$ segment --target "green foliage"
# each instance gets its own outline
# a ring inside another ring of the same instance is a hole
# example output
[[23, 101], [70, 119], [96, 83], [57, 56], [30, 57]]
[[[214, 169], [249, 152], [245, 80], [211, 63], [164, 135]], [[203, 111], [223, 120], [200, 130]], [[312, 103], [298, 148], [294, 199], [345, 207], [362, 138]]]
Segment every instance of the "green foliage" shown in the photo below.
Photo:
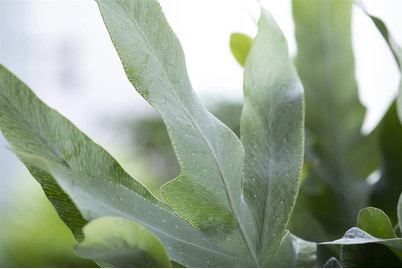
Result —
[[[363, 122], [365, 110], [359, 101], [356, 81], [354, 75], [354, 60], [351, 39], [351, 15], [352, 1], [303, 1], [293, 0], [293, 6], [298, 52], [295, 63], [306, 92], [306, 160], [310, 160], [313, 164], [310, 170], [305, 183], [302, 187], [293, 218], [295, 233], [313, 240], [320, 240], [331, 238], [338, 235], [352, 225], [359, 210], [366, 205], [369, 192], [368, 186], [364, 181], [365, 177], [375, 170], [375, 166], [367, 169], [363, 175], [356, 168], [355, 163], [366, 164], [367, 160], [360, 153], [361, 149], [367, 149], [366, 140], [360, 133], [360, 129]], [[320, 233], [312, 234], [305, 234], [303, 226], [308, 227], [312, 225], [319, 226]]]
[[[78, 130], [67, 120], [44, 104], [20, 81], [1, 65], [0, 128], [13, 149], [41, 185], [64, 221], [70, 228], [80, 243], [76, 249], [79, 255], [97, 260], [101, 266], [170, 266], [163, 247], [174, 264], [196, 267], [234, 267], [304, 265], [314, 263], [316, 244], [292, 237], [286, 229], [296, 199], [303, 160], [303, 95], [302, 88], [288, 55], [286, 41], [270, 14], [262, 9], [259, 30], [246, 64], [245, 81], [245, 104], [242, 117], [242, 140], [204, 108], [192, 89], [187, 74], [182, 49], [156, 1], [108, 1], [98, 0], [100, 11], [129, 79], [137, 90], [162, 116], [181, 168], [181, 176], [161, 187], [165, 203], [154, 198], [145, 187], [129, 176], [111, 156]], [[268, 72], [270, 80], [258, 71], [261, 67]]]
[[246, 61], [244, 73], [244, 103], [241, 121], [241, 140], [245, 150], [245, 160], [243, 172], [244, 188], [244, 198], [252, 217], [246, 218], [255, 220], [255, 227], [248, 227], [247, 231], [254, 231], [249, 236], [260, 245], [260, 255], [265, 255], [266, 262], [261, 265], [268, 265], [270, 256], [284, 233], [296, 200], [303, 159], [303, 149], [304, 133], [303, 129], [304, 117], [304, 111], [302, 95], [302, 86], [288, 56], [287, 44], [283, 35], [275, 24], [272, 17], [263, 10], [259, 24], [259, 30]]
[[252, 45], [253, 41], [253, 39], [246, 35], [241, 33], [233, 33], [230, 38], [230, 48], [232, 53], [236, 59], [239, 64], [244, 67], [246, 59]]
[[[357, 3], [362, 9], [372, 20], [375, 25], [387, 43], [394, 57], [402, 76], [402, 47], [397, 44], [391, 33], [388, 30], [384, 22], [380, 19], [368, 13], [361, 1], [357, 1]], [[399, 84], [399, 93], [397, 99], [397, 109], [400, 122], [402, 125], [402, 77]]]
[[[231, 35], [230, 47], [236, 59], [244, 68], [244, 103], [239, 127], [240, 107], [234, 106], [227, 110], [231, 116], [226, 125], [205, 108], [193, 90], [187, 73], [183, 50], [156, 0], [97, 0], [100, 12], [128, 78], [135, 88], [160, 114], [167, 132], [156, 138], [150, 135], [155, 129], [166, 130], [159, 121], [147, 129], [140, 127], [146, 135], [141, 138], [147, 148], [159, 148], [172, 157], [171, 142], [179, 167], [163, 174], [163, 181], [180, 172], [178, 177], [162, 186], [162, 200], [157, 199], [140, 183], [123, 170], [116, 160], [61, 115], [41, 102], [28, 87], [0, 64], [0, 128], [11, 148], [38, 182], [64, 222], [79, 242], [75, 249], [78, 255], [95, 260], [100, 266], [135, 267], [281, 267], [400, 266], [402, 255], [402, 200], [401, 189], [402, 127], [398, 119], [399, 100], [393, 103], [379, 125], [368, 136], [360, 133], [365, 111], [358, 98], [357, 85], [354, 75], [354, 60], [351, 39], [351, 0], [331, 1], [293, 1], [297, 45], [296, 70], [289, 56], [286, 40], [269, 12], [262, 9], [255, 40], [241, 34]], [[399, 64], [400, 50], [379, 18], [371, 17], [390, 46]], [[350, 228], [341, 239], [324, 243], [317, 250], [317, 244], [301, 238], [317, 241], [332, 240], [354, 225], [358, 213], [357, 227]], [[365, 180], [372, 172], [381, 169], [381, 179], [372, 186]], [[306, 113], [304, 117], [303, 85], [306, 92]], [[399, 231], [392, 228], [399, 217]], [[360, 210], [368, 204], [382, 209], [371, 207]]]
[[[377, 206], [386, 212], [389, 217], [379, 209], [365, 209], [359, 214], [359, 227], [370, 230], [375, 237], [379, 235], [372, 230], [374, 226], [377, 232], [383, 232], [382, 236], [396, 236], [390, 222], [397, 223], [397, 214], [395, 206], [402, 189], [401, 181], [402, 127], [397, 116], [401, 94], [391, 106], [379, 125], [369, 134], [365, 136], [360, 133], [365, 110], [358, 100], [357, 85], [354, 76], [354, 60], [351, 42], [351, 16], [352, 0], [334, 1], [303, 1], [293, 0], [293, 13], [295, 21], [298, 52], [295, 62], [305, 90], [306, 106], [306, 140], [303, 182], [296, 206], [289, 227], [291, 231], [304, 238], [317, 241], [332, 239], [354, 224], [355, 217], [360, 209], [368, 205]], [[361, 251], [367, 255], [366, 251], [379, 251], [387, 256], [383, 246], [365, 246], [356, 247], [342, 246], [342, 262], [348, 266], [372, 266], [366, 258], [364, 263], [357, 261]], [[401, 50], [381, 20], [367, 13], [371, 18], [389, 45], [399, 67], [401, 60]], [[370, 186], [365, 179], [377, 168], [381, 173], [380, 181]], [[325, 256], [334, 254], [333, 250], [321, 247], [320, 260]], [[324, 266], [333, 267], [340, 266], [334, 257]], [[373, 259], [372, 263], [381, 266], [381, 260]], [[388, 265], [394, 265], [391, 252]]]
[[[97, 267], [93, 261], [78, 257], [73, 251], [73, 247], [76, 242], [70, 231], [60, 219], [50, 202], [45, 197], [40, 186], [29, 177], [28, 172], [22, 173], [18, 172], [18, 183], [12, 187], [12, 195], [4, 193], [4, 189], [0, 190], [6, 195], [1, 196], [0, 213], [0, 268], [16, 267], [18, 268], [25, 267], [45, 268], [52, 267]], [[2, 169], [1, 174], [1, 180], [5, 180], [10, 179]], [[1, 161], [5, 160], [3, 153], [1, 153]], [[18, 197], [17, 202], [14, 197]]]
[[[334, 244], [341, 245], [341, 264], [345, 267], [400, 267], [402, 264], [402, 238], [398, 238], [394, 232], [393, 227], [387, 215], [378, 208], [369, 207], [360, 211], [358, 218], [357, 226], [348, 230], [342, 238], [331, 242], [326, 242], [322, 244]], [[401, 194], [398, 205], [398, 215], [401, 215], [401, 210], [402, 196]], [[402, 219], [398, 218], [400, 224]]]
[[172, 267], [166, 252], [161, 242], [150, 232], [142, 226], [134, 222], [119, 218], [107, 217], [97, 219], [86, 225], [83, 230], [85, 236], [85, 240], [81, 244], [75, 248], [76, 253], [82, 257], [105, 261], [110, 264], [117, 267]]
[[388, 217], [382, 210], [373, 207], [369, 207], [360, 211], [358, 217], [357, 226], [361, 229], [374, 236], [375, 237], [386, 239], [395, 238], [396, 236], [393, 230], [393, 227]]

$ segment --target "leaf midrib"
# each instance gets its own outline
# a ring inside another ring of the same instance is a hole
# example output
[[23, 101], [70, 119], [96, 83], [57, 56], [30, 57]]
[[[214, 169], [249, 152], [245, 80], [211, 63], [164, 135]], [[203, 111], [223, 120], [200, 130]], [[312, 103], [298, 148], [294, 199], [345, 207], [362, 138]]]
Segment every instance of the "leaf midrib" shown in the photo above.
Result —
[[[193, 243], [177, 237], [168, 233], [137, 218], [127, 214], [127, 213], [115, 207], [108, 203], [106, 203], [101, 199], [97, 199], [97, 197], [93, 196], [86, 192], [84, 192], [80, 189], [78, 189], [81, 194], [86, 197], [97, 201], [97, 204], [100, 204], [109, 209], [113, 211], [122, 215], [128, 219], [132, 220], [146, 227], [149, 227], [159, 232], [167, 237], [171, 238], [175, 240], [194, 247], [211, 252], [216, 253], [220, 255], [229, 257], [233, 259], [236, 259], [243, 262], [248, 262], [248, 260], [243, 259], [231, 254], [222, 252], [199, 245]], [[85, 176], [92, 180], [108, 182], [115, 185], [119, 186], [138, 198], [143, 200], [143, 197], [122, 185], [103, 179], [93, 177]], [[166, 210], [158, 205], [152, 203], [151, 201], [147, 200], [151, 205], [153, 205], [161, 210]], [[172, 214], [172, 216], [177, 218], [176, 214]]]
[[62, 154], [57, 151], [52, 145], [35, 127], [22, 113], [4, 93], [0, 93], [8, 103], [18, 114], [21, 118], [31, 129], [37, 136], [40, 140], [43, 144], [44, 143], [54, 156], [66, 166], [71, 169], [70, 165], [66, 159], [62, 157]]
[[229, 203], [238, 226], [241, 232], [241, 234], [251, 255], [253, 260], [257, 267], [259, 267], [259, 263], [255, 252], [251, 245], [251, 243], [243, 226], [240, 221], [240, 217], [235, 209], [234, 201], [233, 200], [232, 195], [229, 191], [227, 181], [223, 169], [218, 160], [215, 152], [205, 135], [192, 116], [186, 108], [178, 96], [174, 87], [161, 63], [149, 41], [147, 37], [143, 32], [142, 28], [138, 24], [134, 18], [132, 17], [124, 4], [121, 4], [124, 10], [127, 14], [129, 19], [137, 26], [137, 28], [150, 52], [153, 56], [162, 71], [162, 73], [169, 85], [173, 95], [179, 104], [182, 109], [189, 118], [200, 134], [202, 138], [206, 144], [213, 157], [216, 164], [225, 188]]
[[[221, 252], [195, 244], [185, 240], [178, 238], [159, 229], [155, 227], [145, 223], [138, 219], [131, 216], [124, 212], [113, 207], [105, 203], [102, 199], [94, 199], [99, 203], [110, 209], [123, 215], [129, 219], [133, 219], [144, 226], [151, 227], [161, 233], [168, 237], [172, 238], [185, 244], [187, 244], [197, 248], [216, 253], [223, 256], [227, 256], [240, 261], [246, 262], [248, 261], [238, 257], [230, 254]], [[52, 153], [56, 155], [57, 158], [61, 158], [61, 161], [69, 166], [66, 166], [73, 171], [67, 161], [58, 156], [56, 151], [47, 139], [43, 137], [41, 133], [32, 125], [20, 111], [17, 107], [15, 107], [13, 103], [4, 93], [0, 93], [9, 104], [18, 114], [22, 119], [34, 132], [49, 149]], [[122, 185], [119, 184], [119, 186], [127, 190], [135, 196], [141, 199], [145, 198]], [[84, 194], [84, 196], [91, 198], [95, 198], [92, 196], [87, 193], [80, 190], [81, 194]], [[162, 210], [164, 209], [155, 204], [148, 200], [149, 203], [157, 207]], [[99, 180], [99, 179], [92, 177], [86, 176], [89, 178], [95, 180]], [[109, 181], [111, 184], [116, 184], [110, 181]], [[107, 180], [102, 179], [101, 180], [105, 181]]]

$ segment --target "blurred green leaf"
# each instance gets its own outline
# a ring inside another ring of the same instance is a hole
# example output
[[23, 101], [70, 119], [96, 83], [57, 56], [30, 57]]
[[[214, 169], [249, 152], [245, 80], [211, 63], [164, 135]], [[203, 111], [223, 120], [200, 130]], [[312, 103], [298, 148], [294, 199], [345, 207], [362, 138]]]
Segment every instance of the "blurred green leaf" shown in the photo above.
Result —
[[388, 216], [381, 210], [373, 207], [370, 207], [363, 209], [359, 212], [357, 226], [359, 228], [375, 237], [385, 239], [396, 238], [393, 228]]
[[[52, 206], [44, 194], [40, 186], [29, 176], [28, 171], [21, 170], [22, 163], [18, 168], [18, 172], [16, 176], [18, 183], [8, 187], [6, 182], [9, 178], [6, 173], [1, 173], [1, 178], [2, 192], [0, 208], [0, 267], [4, 268], [15, 267], [19, 268], [24, 267], [44, 268], [57, 267], [96, 267], [96, 264], [90, 260], [83, 259], [75, 255], [72, 249], [76, 242], [71, 232], [61, 220]], [[0, 149], [0, 156], [4, 153]], [[4, 160], [3, 156], [8, 156], [3, 155], [0, 159]]]
[[381, 154], [381, 178], [377, 183], [373, 185], [370, 205], [380, 208], [389, 216], [392, 222], [397, 223], [397, 213], [394, 206], [397, 204], [402, 188], [402, 164], [402, 126], [398, 119], [395, 101], [390, 107], [379, 125], [379, 139]]
[[171, 264], [165, 249], [162, 244], [155, 236], [142, 226], [134, 222], [124, 219], [112, 217], [108, 217], [95, 220], [86, 225], [83, 230], [84, 232], [85, 240], [74, 248], [76, 252], [81, 257], [105, 261], [114, 266], [119, 267], [156, 267], [160, 268], [171, 267]]
[[247, 56], [251, 47], [253, 43], [253, 39], [246, 35], [241, 33], [233, 33], [230, 38], [230, 48], [232, 52], [233, 55], [239, 64], [244, 67]]
[[391, 52], [392, 52], [401, 73], [401, 79], [399, 85], [399, 93], [397, 99], [397, 111], [399, 118], [400, 123], [402, 124], [402, 47], [398, 45], [395, 41], [395, 40], [391, 34], [388, 30], [384, 22], [380, 19], [368, 13], [361, 1], [357, 1], [357, 3], [362, 9], [372, 20], [375, 25], [381, 34], [384, 38], [390, 48]]
[[[360, 131], [366, 109], [359, 102], [356, 80], [354, 74], [354, 58], [351, 39], [351, 18], [352, 0], [328, 1], [311, 1], [293, 0], [293, 15], [295, 20], [296, 36], [298, 51], [295, 63], [305, 90], [306, 110], [306, 136], [310, 142], [306, 143], [306, 159], [313, 163], [308, 176], [301, 188], [295, 210], [291, 232], [310, 240], [323, 240], [340, 236], [345, 230], [353, 225], [358, 211], [366, 205], [369, 188], [363, 179], [377, 168], [376, 147], [375, 138], [374, 143], [369, 138], [366, 145]], [[318, 223], [326, 234], [323, 238], [322, 233], [312, 234], [303, 234], [310, 222]], [[301, 216], [303, 211], [312, 214], [310, 218], [304, 220], [296, 216]], [[366, 149], [375, 150], [367, 155]]]

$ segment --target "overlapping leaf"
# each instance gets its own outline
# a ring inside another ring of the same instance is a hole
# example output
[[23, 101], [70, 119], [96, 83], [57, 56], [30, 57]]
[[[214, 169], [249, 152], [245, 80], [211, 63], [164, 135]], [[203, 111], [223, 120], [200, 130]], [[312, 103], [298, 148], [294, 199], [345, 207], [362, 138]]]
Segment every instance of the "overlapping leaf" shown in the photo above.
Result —
[[303, 142], [304, 138], [303, 123], [303, 89], [289, 57], [285, 38], [269, 13], [263, 10], [259, 24], [259, 30], [245, 64], [244, 81], [244, 92], [245, 98], [241, 122], [241, 139], [244, 146], [246, 155], [244, 167], [244, 198], [248, 206], [246, 210], [251, 212], [251, 218], [255, 223], [244, 222], [250, 237], [255, 244], [262, 266], [268, 266], [273, 253], [282, 239], [297, 195], [303, 158]]
[[[87, 221], [96, 220], [87, 227], [87, 239], [78, 248], [82, 255], [103, 260], [121, 266], [126, 264], [116, 263], [116, 250], [98, 245], [106, 236], [102, 227], [98, 240], [90, 230], [99, 223], [96, 219], [107, 216], [119, 217], [131, 221], [128, 230], [138, 233], [142, 226], [146, 228], [145, 234], [154, 241], [160, 240], [165, 246], [170, 259], [185, 266], [208, 267], [235, 267], [268, 266], [279, 259], [276, 253], [284, 243], [291, 242], [295, 254], [293, 260], [296, 264], [308, 257], [298, 254], [311, 252], [311, 246], [294, 250], [302, 241], [295, 243], [286, 230], [298, 189], [303, 153], [303, 102], [302, 88], [288, 55], [286, 43], [282, 34], [269, 13], [262, 9], [258, 34], [246, 64], [245, 85], [246, 105], [243, 112], [242, 139], [246, 146], [246, 154], [251, 158], [242, 172], [244, 156], [242, 144], [232, 132], [205, 109], [192, 89], [186, 71], [183, 52], [177, 39], [168, 25], [158, 4], [155, 0], [115, 1], [98, 0], [101, 13], [128, 77], [138, 92], [160, 112], [165, 123], [182, 170], [180, 176], [163, 187], [163, 195], [170, 207], [154, 198], [143, 186], [128, 175], [111, 156], [78, 130], [67, 120], [44, 104], [21, 82], [1, 66], [0, 127], [13, 149], [41, 184], [63, 219], [81, 240], [81, 230]], [[111, 243], [121, 245], [121, 234], [112, 234]], [[129, 246], [139, 246], [140, 241], [130, 240]], [[242, 197], [242, 174], [244, 181], [245, 195]], [[268, 71], [268, 75], [261, 73], [261, 69]], [[87, 245], [95, 239], [96, 245]], [[134, 264], [142, 259], [133, 259]]]
[[[342, 245], [341, 250], [341, 262], [343, 266], [350, 267], [376, 267], [380, 266], [384, 267], [398, 267], [402, 265], [402, 238], [398, 238], [395, 234], [391, 223], [387, 215], [380, 209], [369, 207], [360, 211], [358, 218], [358, 227], [355, 227], [348, 230], [342, 238], [331, 242], [322, 243], [329, 245], [333, 244], [338, 245]], [[398, 214], [401, 207], [398, 206]], [[400, 202], [402, 199], [402, 194], [400, 197]], [[402, 222], [400, 218], [398, 222]]]
[[36, 159], [41, 158], [47, 161], [64, 166], [88, 176], [95, 177], [100, 177], [123, 185], [156, 204], [160, 204], [141, 184], [131, 178], [108, 153], [82, 133], [70, 122], [55, 111], [49, 108], [35, 96], [27, 86], [20, 81], [2, 65], [0, 65], [0, 128], [11, 147], [41, 185], [49, 199], [58, 211], [60, 216], [73, 232], [77, 238], [81, 238], [81, 228], [85, 223], [80, 214], [70, 200], [56, 184], [51, 174], [44, 170]]
[[[237, 225], [240, 202], [241, 180], [241, 170], [243, 159], [243, 150], [240, 142], [232, 132], [205, 109], [192, 89], [188, 77], [185, 65], [184, 55], [179, 42], [163, 16], [159, 4], [155, 1], [98, 1], [101, 12], [113, 42], [125, 68], [126, 74], [138, 92], [160, 112], [167, 126], [169, 134], [182, 170], [181, 176], [163, 187], [163, 196], [179, 215], [195, 226], [207, 229], [230, 229]], [[181, 202], [186, 199], [186, 203]]]
[[[27, 86], [20, 81], [1, 65], [0, 110], [0, 128], [13, 149], [30, 170], [32, 174], [40, 183], [61, 217], [79, 239], [83, 239], [81, 231], [86, 222], [100, 217], [109, 216], [123, 217], [140, 223], [156, 234], [163, 243], [172, 247], [167, 250], [171, 259], [187, 266], [207, 266], [213, 264], [236, 266], [250, 266], [249, 262], [229, 254], [221, 248], [225, 244], [208, 240], [207, 235], [202, 234], [195, 230], [187, 223], [175, 215], [171, 209], [151, 196], [142, 185], [130, 177], [124, 171], [112, 157], [78, 130], [75, 126], [59, 114], [42, 103], [30, 90]], [[53, 155], [59, 149], [68, 165]], [[195, 255], [183, 255], [184, 251]]]
[[156, 1], [140, 0], [138, 1], [98, 1], [101, 13], [128, 77], [139, 93], [159, 111], [165, 123], [181, 168], [181, 173], [178, 178], [163, 186], [162, 191], [163, 197], [176, 213], [194, 226], [215, 233], [221, 234], [221, 238], [234, 247], [232, 251], [247, 257], [254, 255], [240, 219], [241, 173], [244, 156], [242, 145], [234, 133], [209, 113], [201, 103], [191, 87], [185, 66], [184, 55], [179, 42], [164, 17], [159, 5]]
[[[343, 238], [330, 242], [325, 242], [325, 244], [331, 244], [342, 245], [341, 260], [342, 265], [348, 267], [372, 267], [385, 266], [398, 267], [402, 265], [402, 260], [397, 256], [402, 254], [402, 238], [381, 239], [373, 236], [358, 228], [355, 227], [348, 230], [345, 234]], [[392, 251], [388, 248], [392, 248]]]

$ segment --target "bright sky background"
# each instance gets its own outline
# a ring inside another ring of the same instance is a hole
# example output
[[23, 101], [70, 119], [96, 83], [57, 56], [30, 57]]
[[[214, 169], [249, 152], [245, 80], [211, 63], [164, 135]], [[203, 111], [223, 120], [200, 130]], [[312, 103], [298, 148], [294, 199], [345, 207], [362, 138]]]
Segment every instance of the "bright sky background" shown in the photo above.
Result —
[[[59, 111], [97, 142], [104, 146], [113, 154], [115, 150], [113, 146], [120, 139], [109, 131], [110, 125], [103, 123], [113, 121], [114, 117], [136, 117], [153, 111], [151, 107], [137, 94], [126, 78], [122, 67], [104, 26], [95, 1], [91, 0], [16, 1], [12, 0], [0, 0], [0, 62], [10, 69], [33, 89], [35, 93], [49, 105]], [[258, 1], [249, 0], [160, 0], [169, 22], [180, 39], [185, 52], [189, 74], [195, 90], [205, 99], [227, 98], [231, 100], [242, 100], [242, 68], [234, 61], [229, 48], [229, 37], [232, 32], [241, 32], [253, 36], [256, 32], [256, 24], [259, 14]], [[365, 131], [372, 129], [395, 95], [399, 78], [396, 65], [388, 48], [372, 23], [358, 8], [354, 8], [353, 37], [357, 67], [356, 72], [362, 101], [368, 108], [368, 118], [364, 126]], [[384, 20], [398, 42], [402, 45], [402, 17], [399, 13], [402, 9], [402, 1], [394, 0], [381, 1], [365, 0], [366, 9]], [[290, 0], [261, 0], [263, 6], [269, 9], [282, 29], [288, 41], [291, 55], [296, 54], [296, 48]], [[5, 175], [4, 170], [8, 162], [15, 162], [14, 157], [5, 148], [4, 139], [0, 136], [0, 168], [1, 178]]]

